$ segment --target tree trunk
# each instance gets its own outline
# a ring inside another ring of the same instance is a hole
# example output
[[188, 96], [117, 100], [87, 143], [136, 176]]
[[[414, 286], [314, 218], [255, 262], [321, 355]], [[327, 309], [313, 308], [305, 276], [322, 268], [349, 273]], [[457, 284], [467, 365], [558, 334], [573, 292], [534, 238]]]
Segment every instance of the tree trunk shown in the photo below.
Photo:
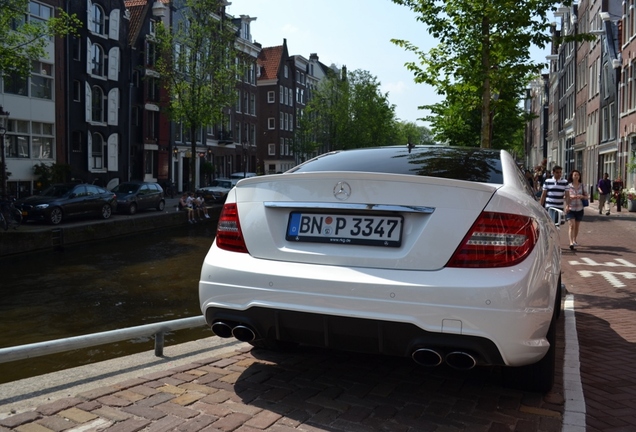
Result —
[[197, 151], [196, 140], [196, 126], [190, 126], [191, 146], [190, 171], [190, 191], [195, 193], [196, 187], [195, 183], [196, 179], [196, 163], [198, 155], [196, 149]]
[[484, 78], [483, 85], [481, 120], [481, 148], [490, 148], [491, 144], [490, 139], [491, 135], [490, 131], [492, 126], [491, 122], [490, 107], [491, 92], [490, 83], [490, 54], [489, 31], [489, 19], [486, 14], [482, 19], [482, 70]]

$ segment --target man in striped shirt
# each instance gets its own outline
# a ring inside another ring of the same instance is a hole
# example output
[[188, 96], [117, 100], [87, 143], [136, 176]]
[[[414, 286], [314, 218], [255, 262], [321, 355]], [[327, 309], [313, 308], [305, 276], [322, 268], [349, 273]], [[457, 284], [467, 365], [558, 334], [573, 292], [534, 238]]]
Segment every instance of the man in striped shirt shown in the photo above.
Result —
[[[555, 165], [552, 170], [553, 176], [545, 181], [543, 185], [543, 189], [540, 201], [541, 204], [546, 210], [552, 207], [563, 211], [564, 207], [566, 190], [568, 185], [567, 180], [562, 178], [562, 167]], [[558, 212], [553, 212], [552, 215], [557, 224], [559, 221]]]

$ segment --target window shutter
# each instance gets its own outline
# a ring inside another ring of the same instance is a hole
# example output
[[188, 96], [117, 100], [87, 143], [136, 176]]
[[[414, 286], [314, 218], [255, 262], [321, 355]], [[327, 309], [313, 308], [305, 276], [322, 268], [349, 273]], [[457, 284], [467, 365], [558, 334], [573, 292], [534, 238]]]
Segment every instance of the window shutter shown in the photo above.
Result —
[[120, 78], [118, 77], [120, 66], [119, 68], [120, 58], [120, 51], [119, 47], [114, 47], [109, 50], [108, 59], [108, 79], [116, 81]]
[[92, 72], [92, 56], [91, 54], [92, 50], [92, 46], [91, 42], [88, 38], [87, 40], [86, 45], [86, 72], [89, 74], [93, 73]]
[[86, 121], [89, 122], [92, 120], [92, 93], [90, 85], [87, 81], [85, 84], [85, 101]]
[[118, 171], [118, 134], [114, 133], [109, 136], [108, 141], [108, 145], [107, 149], [108, 153], [108, 168], [107, 166], [108, 171]]
[[87, 26], [90, 31], [92, 31], [94, 30], [94, 26], [92, 22], [92, 14], [91, 16], [92, 8], [92, 4], [91, 0], [87, 0]]
[[110, 125], [118, 126], [119, 97], [119, 88], [114, 88], [109, 91], [108, 96], [108, 116], [107, 123]]
[[119, 31], [120, 17], [120, 13], [119, 9], [114, 9], [110, 12], [109, 23], [109, 38], [115, 40], [119, 40]]
[[87, 165], [90, 171], [93, 167], [92, 158], [92, 135], [90, 131], [88, 131], [87, 134], [87, 153], [86, 151], [87, 157]]

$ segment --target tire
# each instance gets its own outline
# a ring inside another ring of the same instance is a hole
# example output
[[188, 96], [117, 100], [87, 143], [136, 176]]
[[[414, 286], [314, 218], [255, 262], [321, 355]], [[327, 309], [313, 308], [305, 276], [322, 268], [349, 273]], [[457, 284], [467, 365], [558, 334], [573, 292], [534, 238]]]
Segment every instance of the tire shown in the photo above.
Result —
[[165, 201], [161, 199], [156, 208], [159, 211], [163, 211], [165, 208]]
[[519, 367], [504, 367], [502, 372], [505, 386], [525, 391], [545, 393], [551, 390], [554, 383], [554, 378], [556, 367], [556, 330], [558, 318], [561, 314], [560, 311], [562, 302], [561, 281], [559, 280], [556, 295], [554, 312], [552, 318], [546, 337], [550, 346], [545, 356], [539, 361], [533, 364]]
[[104, 219], [109, 219], [112, 213], [112, 209], [110, 205], [106, 204], [102, 207], [101, 213], [101, 217]]
[[11, 214], [13, 221], [14, 225], [14, 229], [17, 229], [22, 223], [23, 216], [21, 211], [15, 208], [11, 208]]
[[135, 203], [131, 203], [128, 210], [129, 215], [133, 215], [137, 213], [137, 204]]
[[63, 219], [63, 213], [61, 209], [62, 208], [57, 207], [52, 209], [49, 218], [50, 223], [54, 225], [57, 225], [61, 223]]

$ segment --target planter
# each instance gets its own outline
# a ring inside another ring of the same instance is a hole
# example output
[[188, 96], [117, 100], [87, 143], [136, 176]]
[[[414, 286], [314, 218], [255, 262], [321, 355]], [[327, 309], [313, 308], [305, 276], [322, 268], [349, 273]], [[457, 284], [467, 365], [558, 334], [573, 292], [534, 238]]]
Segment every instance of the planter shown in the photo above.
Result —
[[627, 210], [630, 212], [636, 212], [636, 200], [627, 200]]

